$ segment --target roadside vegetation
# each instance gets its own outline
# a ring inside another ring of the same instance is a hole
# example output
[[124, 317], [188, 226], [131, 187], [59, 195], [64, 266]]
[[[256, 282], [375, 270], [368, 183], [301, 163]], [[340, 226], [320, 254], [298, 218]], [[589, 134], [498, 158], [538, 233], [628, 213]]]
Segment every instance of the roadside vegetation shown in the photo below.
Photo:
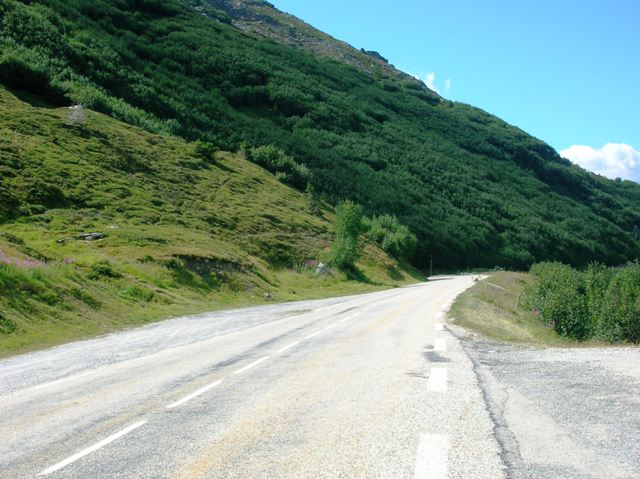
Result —
[[526, 289], [526, 304], [549, 327], [554, 329], [558, 334], [581, 341], [592, 340], [619, 343], [623, 342], [640, 343], [640, 266], [637, 262], [621, 267], [612, 268], [597, 264], [592, 264], [582, 271], [559, 263], [542, 263], [533, 266], [531, 270], [534, 279]]
[[0, 356], [24, 351], [178, 315], [264, 302], [325, 297], [396, 286], [423, 279], [417, 271], [389, 256], [373, 242], [360, 234], [358, 245], [362, 254], [351, 258], [360, 275], [354, 276], [333, 267], [328, 274], [316, 275], [317, 264], [330, 261], [336, 217], [330, 205], [288, 186], [270, 173], [239, 155], [221, 151], [209, 144], [149, 133], [90, 110], [71, 109], [29, 104], [0, 86], [0, 332]]
[[[188, 181], [200, 171], [213, 168], [214, 150], [243, 151], [247, 158], [267, 168], [282, 182], [335, 205], [346, 199], [362, 205], [364, 215], [379, 219], [383, 228], [396, 230], [377, 241], [389, 252], [411, 250], [412, 263], [426, 269], [432, 257], [436, 270], [500, 266], [524, 270], [537, 261], [556, 260], [582, 266], [596, 260], [615, 265], [640, 255], [640, 244], [632, 238], [633, 225], [640, 224], [640, 186], [630, 181], [614, 181], [589, 173], [560, 157], [551, 147], [477, 108], [444, 100], [418, 80], [394, 70], [374, 54], [352, 49], [353, 62], [315, 54], [292, 45], [306, 27], [282, 16], [265, 1], [241, 2], [186, 0], [113, 1], [109, 0], [44, 0], [36, 2], [0, 0], [0, 83], [30, 92], [37, 100], [64, 107], [80, 104], [153, 133], [173, 135], [191, 142], [199, 140], [198, 154], [181, 156], [192, 172], [176, 181]], [[74, 202], [74, 195], [62, 194], [52, 182], [33, 187], [26, 207], [18, 182], [0, 177], [0, 221], [15, 220]], [[290, 35], [280, 42], [234, 27], [230, 15], [246, 11], [256, 29]], [[124, 156], [109, 167], [135, 175], [150, 167], [145, 161], [123, 160]], [[391, 214], [410, 231], [408, 242], [396, 240], [400, 229], [385, 220]], [[326, 51], [344, 51], [347, 47], [328, 47]]]
[[454, 324], [478, 333], [487, 338], [501, 341], [518, 342], [537, 345], [550, 346], [559, 346], [571, 344], [571, 341], [559, 335], [550, 327], [544, 324], [539, 318], [525, 303], [525, 293], [535, 282], [535, 278], [526, 273], [508, 272], [499, 272], [491, 274], [487, 279], [478, 281], [475, 285], [461, 294], [452, 305], [449, 315], [454, 320]]

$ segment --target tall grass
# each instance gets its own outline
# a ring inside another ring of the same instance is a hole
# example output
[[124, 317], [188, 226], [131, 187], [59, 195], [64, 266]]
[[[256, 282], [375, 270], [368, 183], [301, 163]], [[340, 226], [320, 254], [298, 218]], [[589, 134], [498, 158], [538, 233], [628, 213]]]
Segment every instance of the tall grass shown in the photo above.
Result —
[[526, 290], [526, 300], [529, 307], [540, 315], [541, 319], [561, 335], [583, 341], [593, 339], [615, 343], [622, 342], [640, 343], [640, 263], [634, 262], [623, 267], [609, 268], [599, 264], [591, 264], [584, 270], [577, 270], [559, 263], [542, 263], [534, 265], [530, 271], [538, 280]]

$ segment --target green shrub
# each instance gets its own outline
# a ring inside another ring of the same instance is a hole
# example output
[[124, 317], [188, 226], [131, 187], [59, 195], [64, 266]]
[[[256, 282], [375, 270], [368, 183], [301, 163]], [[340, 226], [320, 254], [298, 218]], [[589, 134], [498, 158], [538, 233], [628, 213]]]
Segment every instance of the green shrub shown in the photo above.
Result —
[[296, 162], [282, 150], [273, 145], [268, 145], [255, 148], [250, 148], [245, 150], [247, 159], [263, 167], [275, 175], [278, 180], [300, 190], [304, 189], [308, 183], [311, 177], [311, 173], [309, 169], [306, 165]]
[[526, 300], [529, 306], [540, 314], [541, 318], [561, 335], [581, 340], [595, 339], [613, 342], [640, 342], [640, 264], [631, 263], [624, 267], [608, 268], [599, 264], [592, 264], [583, 272], [559, 263], [541, 263], [533, 266], [530, 271], [536, 278], [536, 282], [526, 291]]
[[341, 269], [349, 269], [353, 268], [355, 263], [361, 256], [361, 248], [359, 242], [359, 236], [364, 230], [363, 215], [363, 211], [361, 206], [350, 201], [345, 201], [337, 206], [336, 210], [335, 231], [335, 238], [332, 246], [331, 263]]
[[392, 215], [382, 215], [369, 219], [365, 217], [365, 226], [368, 231], [368, 236], [385, 251], [396, 258], [401, 259], [410, 259], [415, 250], [417, 242], [416, 236], [404, 225], [402, 225], [396, 217]]
[[0, 335], [5, 334], [10, 334], [16, 331], [17, 327], [15, 323], [11, 320], [7, 318], [6, 318], [0, 314]]
[[88, 274], [88, 278], [93, 280], [110, 279], [116, 279], [122, 277], [121, 273], [113, 269], [113, 267], [108, 260], [100, 260], [92, 265]]

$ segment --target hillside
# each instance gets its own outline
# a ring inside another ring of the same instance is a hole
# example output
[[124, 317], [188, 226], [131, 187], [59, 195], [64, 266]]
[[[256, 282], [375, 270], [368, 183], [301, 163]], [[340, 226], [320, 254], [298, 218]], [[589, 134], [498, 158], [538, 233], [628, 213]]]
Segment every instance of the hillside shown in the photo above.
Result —
[[77, 102], [152, 132], [170, 134], [190, 140], [208, 140], [224, 150], [238, 151], [242, 144], [253, 146], [276, 144], [310, 170], [312, 187], [332, 205], [347, 197], [362, 204], [369, 215], [393, 213], [419, 237], [414, 263], [425, 267], [432, 256], [436, 267], [504, 266], [522, 269], [537, 261], [553, 259], [577, 265], [596, 260], [616, 265], [640, 256], [640, 246], [632, 237], [633, 226], [640, 222], [640, 185], [627, 181], [612, 181], [593, 175], [561, 158], [550, 146], [476, 108], [442, 99], [423, 84], [399, 72], [373, 52], [363, 53], [318, 31], [259, 0], [45, 0], [26, 3], [4, 0], [0, 4], [0, 82], [25, 90], [62, 107]]
[[[332, 210], [321, 205], [310, 209], [309, 197], [282, 184], [272, 174], [234, 154], [223, 152], [212, 153], [180, 139], [151, 134], [90, 110], [82, 123], [69, 121], [70, 109], [29, 104], [0, 87], [1, 215], [17, 217], [0, 225], [0, 355], [108, 331], [177, 314], [197, 312], [231, 306], [264, 302], [267, 292], [272, 300], [290, 300], [369, 290], [412, 282], [420, 277], [404, 269], [378, 249], [367, 244], [365, 258], [358, 264], [360, 277], [351, 280], [336, 270], [329, 276], [316, 276], [313, 269], [301, 267], [306, 260], [325, 259], [332, 235]], [[105, 237], [87, 242], [81, 234], [99, 232]]]

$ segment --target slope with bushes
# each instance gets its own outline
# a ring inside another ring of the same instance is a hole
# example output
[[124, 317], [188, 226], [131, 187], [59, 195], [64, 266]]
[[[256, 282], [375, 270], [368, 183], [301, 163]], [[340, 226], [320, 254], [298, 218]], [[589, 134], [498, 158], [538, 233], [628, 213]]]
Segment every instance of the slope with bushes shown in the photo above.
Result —
[[0, 313], [0, 355], [92, 335], [177, 314], [209, 310], [227, 306], [264, 302], [266, 292], [271, 300], [292, 300], [389, 287], [417, 280], [421, 276], [402, 267], [373, 244], [365, 244], [366, 253], [351, 276], [335, 270], [331, 276], [315, 276], [313, 265], [329, 257], [333, 230], [333, 211], [325, 204], [287, 186], [265, 170], [235, 154], [220, 152], [205, 143], [189, 143], [179, 139], [150, 133], [94, 112], [55, 108], [29, 96], [19, 97], [0, 87]]
[[476, 108], [442, 99], [422, 83], [395, 70], [376, 54], [351, 48], [258, 0], [45, 0], [26, 2], [0, 0], [0, 82], [32, 93], [60, 105], [80, 103], [152, 132], [172, 134], [192, 141], [198, 139], [232, 151], [273, 145], [291, 160], [289, 167], [306, 172], [314, 192], [335, 205], [346, 198], [363, 205], [367, 216], [393, 215], [416, 236], [413, 263], [424, 266], [432, 256], [436, 268], [499, 265], [518, 268], [549, 259], [582, 265], [594, 260], [618, 265], [639, 256], [640, 246], [631, 236], [634, 225], [640, 223], [640, 186], [630, 181], [609, 181], [569, 163], [544, 143]]

